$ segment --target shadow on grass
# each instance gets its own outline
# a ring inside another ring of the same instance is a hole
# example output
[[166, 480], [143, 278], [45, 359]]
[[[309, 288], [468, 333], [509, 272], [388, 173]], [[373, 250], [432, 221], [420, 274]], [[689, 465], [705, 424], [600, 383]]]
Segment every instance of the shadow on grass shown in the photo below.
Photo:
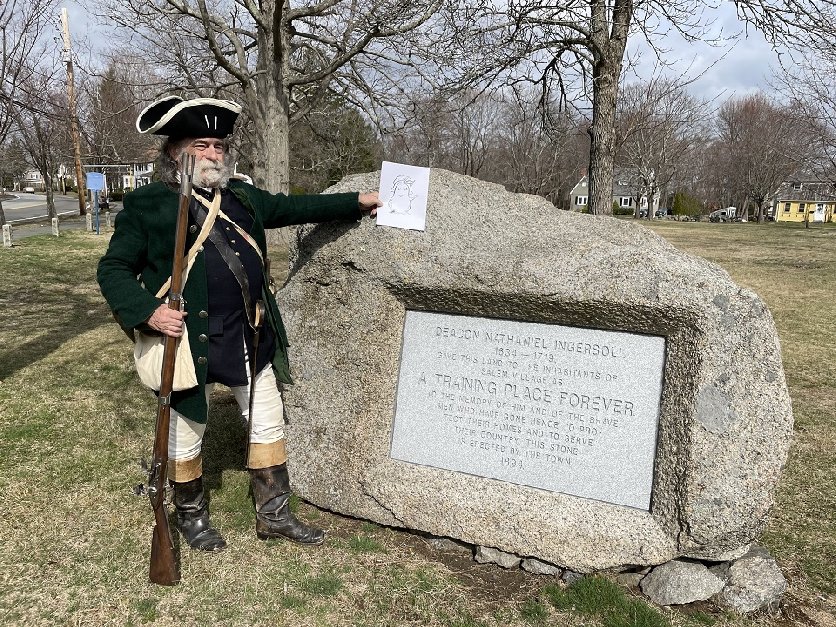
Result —
[[210, 400], [208, 424], [202, 447], [204, 483], [211, 490], [223, 488], [223, 472], [229, 470], [245, 471], [245, 445], [247, 434], [238, 406], [231, 392], [224, 390], [217, 390]]
[[[208, 424], [202, 448], [204, 482], [210, 502], [217, 496], [216, 505], [209, 508], [226, 517], [226, 524], [243, 531], [252, 527], [254, 520], [254, 506], [252, 501], [249, 472], [245, 468], [245, 459], [247, 435], [247, 426], [242, 418], [237, 404], [231, 392], [224, 388], [216, 388], [210, 400]], [[290, 503], [291, 512], [297, 512], [301, 501], [293, 494]]]
[[[103, 300], [85, 295], [61, 294], [39, 289], [34, 295], [28, 293], [27, 301], [35, 304], [39, 311], [43, 311], [47, 314], [38, 317], [36, 326], [19, 330], [18, 339], [24, 339], [23, 343], [12, 342], [0, 348], [0, 380], [4, 380], [21, 370], [45, 358], [70, 340], [81, 334], [108, 324], [115, 324]], [[0, 322], [7, 327], [19, 326], [14, 319], [9, 322], [8, 315], [15, 316], [11, 307], [7, 315], [0, 316]], [[38, 333], [32, 338], [32, 332]]]

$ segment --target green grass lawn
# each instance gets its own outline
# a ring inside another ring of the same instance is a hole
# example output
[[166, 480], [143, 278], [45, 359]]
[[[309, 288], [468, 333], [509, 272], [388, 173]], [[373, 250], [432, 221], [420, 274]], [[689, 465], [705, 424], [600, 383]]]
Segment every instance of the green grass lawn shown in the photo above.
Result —
[[836, 402], [836, 229], [774, 225], [657, 222], [650, 227], [681, 248], [721, 264], [740, 283], [757, 291], [771, 308], [779, 330], [796, 421], [795, 441], [763, 543], [775, 554], [791, 585], [780, 616], [739, 618], [706, 606], [671, 610], [654, 608], [607, 578], [587, 578], [568, 588], [556, 580], [474, 563], [469, 554], [433, 548], [419, 536], [320, 511], [302, 502], [297, 505], [300, 515], [329, 530], [326, 545], [314, 548], [256, 540], [242, 461], [244, 436], [230, 394], [219, 391], [206, 441], [206, 477], [211, 490], [213, 517], [229, 542], [229, 549], [215, 556], [182, 550], [182, 584], [168, 589], [147, 583], [147, 565], [153, 519], [146, 497], [134, 496], [133, 487], [145, 479], [138, 460], [150, 454], [156, 402], [133, 375], [129, 341], [113, 322], [95, 284], [95, 263], [105, 249], [107, 237], [81, 233], [29, 238], [0, 251], [0, 546], [0, 625], [356, 625], [360, 626], [641, 625], [829, 625], [836, 592], [836, 458], [834, 454]]

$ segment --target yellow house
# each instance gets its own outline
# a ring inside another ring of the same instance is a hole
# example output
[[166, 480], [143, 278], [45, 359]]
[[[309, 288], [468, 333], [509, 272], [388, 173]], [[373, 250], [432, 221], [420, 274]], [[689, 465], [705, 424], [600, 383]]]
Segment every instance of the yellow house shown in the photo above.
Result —
[[836, 222], [836, 189], [830, 182], [812, 181], [789, 181], [782, 184], [775, 196], [775, 200], [773, 204], [773, 216], [776, 221], [803, 222], [806, 220], [810, 222]]

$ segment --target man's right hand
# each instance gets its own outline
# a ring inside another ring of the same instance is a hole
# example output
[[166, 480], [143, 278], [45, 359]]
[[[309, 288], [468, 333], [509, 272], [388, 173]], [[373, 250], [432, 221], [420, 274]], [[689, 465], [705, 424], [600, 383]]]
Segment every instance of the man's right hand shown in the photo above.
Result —
[[179, 337], [183, 335], [184, 325], [184, 319], [187, 314], [176, 309], [170, 309], [167, 304], [161, 304], [147, 320], [146, 324], [153, 329], [166, 335], [174, 337]]

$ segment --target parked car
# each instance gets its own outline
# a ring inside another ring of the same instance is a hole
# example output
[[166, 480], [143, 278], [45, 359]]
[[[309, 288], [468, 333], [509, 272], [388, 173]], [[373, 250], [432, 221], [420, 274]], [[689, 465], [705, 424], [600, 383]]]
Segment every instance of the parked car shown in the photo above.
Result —
[[737, 216], [736, 207], [732, 206], [727, 207], [727, 208], [714, 211], [709, 214], [709, 222], [724, 222], [736, 220]]
[[[98, 206], [100, 211], [109, 211], [109, 201], [107, 197], [100, 193], [98, 201]], [[91, 199], [87, 199], [86, 206], [88, 211], [92, 209], [93, 205]]]
[[33, 195], [35, 191], [33, 187], [26, 187], [23, 189], [24, 193], [33, 193]]

